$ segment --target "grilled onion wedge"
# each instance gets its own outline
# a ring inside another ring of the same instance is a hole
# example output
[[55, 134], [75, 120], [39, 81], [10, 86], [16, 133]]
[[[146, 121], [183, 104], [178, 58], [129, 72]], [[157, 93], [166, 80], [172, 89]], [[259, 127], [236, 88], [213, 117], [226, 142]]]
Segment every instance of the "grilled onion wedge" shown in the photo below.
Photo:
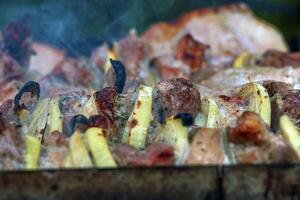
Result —
[[25, 137], [25, 168], [28, 169], [37, 169], [39, 166], [39, 161], [41, 149], [41, 143], [43, 135], [43, 131], [44, 131], [47, 125], [49, 104], [50, 99], [47, 98], [39, 101], [35, 109], [32, 114], [32, 118], [30, 124], [28, 128], [28, 132], [26, 132]]
[[[201, 103], [201, 110], [204, 116], [202, 119], [203, 119], [203, 123], [204, 127], [211, 128], [217, 128], [221, 126], [221, 118], [222, 120], [221, 114], [219, 108], [217, 104], [214, 100], [210, 98], [205, 98], [207, 99], [203, 99]], [[199, 117], [195, 119], [199, 119]], [[201, 124], [201, 122], [198, 123]]]
[[158, 139], [172, 146], [175, 150], [176, 164], [183, 164], [188, 154], [189, 147], [188, 136], [188, 128], [187, 126], [183, 126], [182, 120], [179, 118], [168, 118], [162, 128], [161, 132]]
[[152, 100], [153, 91], [153, 87], [142, 85], [139, 88], [138, 97], [133, 109], [133, 111], [127, 122], [122, 139], [123, 144], [124, 143], [128, 143], [138, 149], [144, 149], [146, 141], [148, 129], [150, 125], [151, 118]]
[[243, 86], [239, 93], [240, 96], [245, 97], [249, 99], [249, 110], [258, 113], [266, 124], [270, 127], [271, 119], [271, 109], [270, 98], [267, 91], [261, 84], [255, 83], [248, 83]]
[[85, 134], [87, 145], [88, 143], [89, 150], [90, 150], [96, 166], [99, 167], [117, 167], [116, 163], [113, 158], [108, 146], [105, 136], [106, 134], [104, 129], [93, 127], [87, 130]]
[[89, 167], [93, 166], [93, 164], [88, 152], [88, 151], [81, 137], [81, 133], [79, 131], [75, 131], [73, 135], [71, 136], [69, 145], [70, 145], [69, 147], [71, 162], [72, 163], [74, 167]]
[[298, 129], [294, 124], [290, 118], [286, 115], [282, 115], [280, 118], [279, 123], [281, 131], [284, 137], [290, 145], [294, 151], [299, 161], [300, 159], [300, 133]]

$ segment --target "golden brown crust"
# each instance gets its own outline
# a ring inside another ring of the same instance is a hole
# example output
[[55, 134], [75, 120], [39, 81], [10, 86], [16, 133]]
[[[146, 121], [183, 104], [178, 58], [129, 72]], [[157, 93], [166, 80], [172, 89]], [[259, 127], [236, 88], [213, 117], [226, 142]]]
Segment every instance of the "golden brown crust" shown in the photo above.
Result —
[[180, 60], [184, 63], [188, 65], [190, 68], [191, 72], [196, 72], [200, 70], [201, 66], [204, 61], [204, 55], [205, 51], [209, 46], [199, 42], [194, 39], [190, 34], [187, 34], [181, 38], [178, 43], [176, 48], [175, 57]]
[[228, 138], [229, 142], [241, 144], [246, 143], [250, 143], [259, 144], [263, 142], [265, 138], [265, 135], [267, 132], [266, 126], [259, 116], [259, 115], [253, 112], [252, 112], [247, 111], [242, 114], [242, 116], [238, 118], [236, 127], [234, 128], [229, 128], [228, 131]]

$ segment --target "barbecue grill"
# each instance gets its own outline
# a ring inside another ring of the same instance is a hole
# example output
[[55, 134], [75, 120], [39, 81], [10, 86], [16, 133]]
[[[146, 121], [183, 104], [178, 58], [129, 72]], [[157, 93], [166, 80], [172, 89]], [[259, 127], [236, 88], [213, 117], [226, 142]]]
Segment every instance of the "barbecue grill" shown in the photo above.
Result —
[[[152, 167], [127, 167], [98, 169], [94, 168], [74, 169], [52, 169], [9, 171], [0, 171], [0, 199], [133, 199], [250, 199], [300, 199], [300, 164], [273, 165], [245, 165], [225, 166], [221, 165], [207, 166], [174, 166]], [[95, 47], [104, 42], [117, 40], [125, 35], [133, 26], [139, 32], [143, 31], [152, 23], [163, 20], [170, 20], [182, 13], [205, 6], [216, 6], [236, 2], [227, 0], [202, 2], [194, 1], [153, 1], [149, 2], [123, 1], [109, 1], [73, 2], [65, 1], [61, 2], [33, 1], [26, 3], [19, 1], [0, 3], [1, 17], [0, 23], [2, 26], [10, 21], [15, 20], [23, 16], [28, 17], [28, 22], [32, 28], [32, 34], [34, 40], [48, 43], [59, 48], [64, 48], [70, 56], [88, 55]], [[273, 15], [266, 13], [275, 11], [276, 19], [280, 16], [286, 17], [287, 21], [292, 24], [299, 19], [300, 7], [294, 3], [285, 3], [277, 1], [264, 2], [246, 0], [247, 4], [259, 15], [271, 20]], [[299, 50], [300, 39], [299, 26], [281, 30], [286, 36], [290, 49]], [[283, 22], [275, 21], [271, 22], [284, 28]]]

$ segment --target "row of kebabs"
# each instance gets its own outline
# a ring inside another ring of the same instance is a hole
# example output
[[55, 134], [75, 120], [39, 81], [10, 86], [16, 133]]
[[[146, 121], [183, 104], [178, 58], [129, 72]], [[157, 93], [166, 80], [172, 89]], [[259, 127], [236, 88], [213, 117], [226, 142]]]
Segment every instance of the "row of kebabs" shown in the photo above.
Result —
[[[276, 30], [255, 18], [244, 5], [232, 5], [215, 9], [205, 9], [193, 12], [183, 16], [175, 23], [160, 23], [153, 26], [139, 37], [133, 32], [118, 42], [102, 46], [95, 50], [90, 58], [68, 58], [62, 51], [30, 41], [29, 32], [22, 22], [13, 23], [7, 26], [2, 32], [0, 103], [1, 120], [0, 133], [0, 169], [9, 169], [67, 167], [109, 167], [135, 165], [209, 164], [267, 163], [290, 162], [299, 162], [299, 135], [297, 127], [299, 118], [298, 103], [300, 98], [298, 89], [299, 77], [299, 53], [287, 53], [284, 41]], [[32, 56], [32, 49], [36, 54]]]

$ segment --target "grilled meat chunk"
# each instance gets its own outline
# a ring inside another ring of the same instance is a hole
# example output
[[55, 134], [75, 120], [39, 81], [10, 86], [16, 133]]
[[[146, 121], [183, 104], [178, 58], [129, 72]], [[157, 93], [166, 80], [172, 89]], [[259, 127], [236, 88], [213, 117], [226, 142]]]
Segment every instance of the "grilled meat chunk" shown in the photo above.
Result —
[[210, 46], [201, 43], [197, 41], [189, 34], [187, 34], [180, 39], [177, 45], [177, 48], [175, 53], [175, 57], [183, 62], [189, 66], [191, 72], [195, 72], [199, 71], [200, 68], [204, 61], [204, 55], [205, 49], [206, 49]]
[[190, 149], [189, 154], [186, 161], [187, 164], [223, 164], [224, 162], [224, 155], [221, 142], [221, 130], [219, 129], [199, 128], [201, 129], [198, 129], [196, 134], [193, 138], [192, 144], [190, 145]]
[[201, 101], [200, 94], [197, 89], [192, 82], [186, 79], [182, 78], [178, 78], [174, 79], [158, 82], [160, 83], [156, 84], [154, 101], [157, 101], [156, 105], [154, 105], [155, 113], [159, 113], [162, 117], [164, 119], [171, 116], [175, 116], [181, 113], [191, 113], [194, 117], [199, 110]]
[[131, 32], [126, 37], [119, 41], [119, 45], [120, 59], [124, 64], [126, 67], [128, 74], [128, 76], [133, 76], [133, 77], [139, 74], [141, 65], [141, 61], [143, 57], [143, 45], [140, 38], [136, 36], [135, 32]]
[[[144, 44], [145, 52], [145, 57], [150, 60], [164, 55], [174, 55], [174, 50], [183, 35], [190, 34], [194, 40], [200, 43], [205, 44], [210, 46], [206, 60], [210, 63], [211, 66], [218, 68], [230, 65], [233, 58], [243, 52], [258, 53], [262, 53], [269, 49], [275, 49], [283, 51], [287, 51], [287, 47], [280, 34], [271, 26], [257, 19], [244, 4], [237, 4], [235, 5], [224, 6], [217, 9], [208, 8], [195, 11], [182, 16], [176, 22], [168, 23], [164, 22], [158, 23], [150, 27], [141, 37]], [[254, 30], [261, 30], [259, 31], [252, 31]]]
[[66, 56], [64, 51], [59, 49], [57, 49], [45, 44], [39, 43], [34, 42], [33, 44], [32, 42], [32, 48], [35, 54], [30, 57], [30, 61], [29, 70], [33, 72], [38, 72], [40, 76], [44, 76], [48, 74], [61, 62], [66, 59]]
[[7, 116], [3, 117], [4, 114], [2, 108], [1, 107], [0, 120], [0, 169], [3, 170], [21, 169], [23, 165], [22, 151], [23, 147], [23, 140], [20, 133], [15, 124], [10, 123]]
[[233, 128], [228, 128], [228, 142], [230, 143], [234, 153], [235, 157], [237, 163], [276, 163], [291, 162], [295, 161], [294, 153], [291, 148], [283, 138], [279, 135], [275, 135], [269, 132], [265, 124], [260, 117], [256, 113], [250, 112], [244, 112], [242, 116], [238, 120], [237, 125]]
[[25, 76], [25, 72], [24, 70], [12, 57], [5, 53], [0, 52], [0, 84], [7, 84], [8, 81], [15, 80], [24, 80]]
[[257, 62], [258, 67], [259, 66], [263, 66], [282, 67], [289, 66], [296, 67], [300, 67], [300, 52], [290, 53], [284, 52], [277, 50], [267, 50]]
[[263, 81], [262, 84], [267, 90], [270, 97], [272, 97], [277, 94], [282, 94], [286, 92], [287, 91], [292, 89], [291, 85], [284, 82], [275, 81], [271, 80], [265, 80], [267, 81]]
[[300, 90], [294, 90], [290, 90], [282, 91], [274, 96], [272, 102], [272, 128], [275, 132], [276, 131], [278, 130], [279, 118], [282, 114], [287, 114], [293, 121], [296, 125], [296, 126], [300, 127]]
[[175, 158], [174, 149], [170, 146], [165, 144], [159, 143], [153, 143], [143, 151], [141, 152], [136, 149], [133, 147], [127, 144], [118, 144], [114, 146], [112, 151], [115, 159], [118, 163], [118, 165], [123, 166], [153, 166], [166, 165], [170, 165], [174, 164], [175, 160]]

